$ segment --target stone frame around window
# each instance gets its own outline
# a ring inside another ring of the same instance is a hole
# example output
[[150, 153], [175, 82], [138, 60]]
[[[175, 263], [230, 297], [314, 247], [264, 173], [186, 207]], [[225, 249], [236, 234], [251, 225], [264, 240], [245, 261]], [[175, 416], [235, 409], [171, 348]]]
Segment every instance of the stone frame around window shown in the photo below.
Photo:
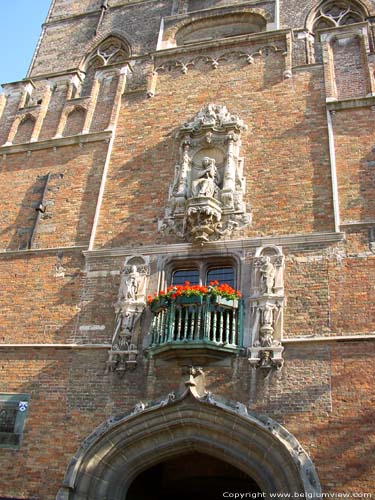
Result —
[[2, 431], [1, 424], [1, 417], [0, 420], [0, 448], [7, 449], [19, 449], [21, 444], [29, 403], [30, 396], [28, 394], [10, 393], [2, 393], [0, 396], [0, 412], [8, 410], [16, 410], [13, 425], [13, 432], [6, 431]]

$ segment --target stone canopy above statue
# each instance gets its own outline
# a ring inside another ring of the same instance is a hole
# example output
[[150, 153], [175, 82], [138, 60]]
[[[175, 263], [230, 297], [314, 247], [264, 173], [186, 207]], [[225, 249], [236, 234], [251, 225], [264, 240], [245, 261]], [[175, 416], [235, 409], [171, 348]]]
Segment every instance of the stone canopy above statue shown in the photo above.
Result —
[[180, 161], [175, 167], [174, 180], [170, 188], [165, 216], [160, 225], [160, 230], [186, 240], [201, 243], [216, 240], [230, 235], [237, 229], [251, 223], [251, 215], [246, 210], [243, 198], [245, 191], [245, 180], [243, 176], [243, 160], [239, 156], [241, 144], [241, 133], [247, 129], [242, 120], [237, 116], [231, 115], [225, 106], [212, 104], [208, 104], [200, 110], [194, 118], [182, 126], [177, 137], [180, 142]]

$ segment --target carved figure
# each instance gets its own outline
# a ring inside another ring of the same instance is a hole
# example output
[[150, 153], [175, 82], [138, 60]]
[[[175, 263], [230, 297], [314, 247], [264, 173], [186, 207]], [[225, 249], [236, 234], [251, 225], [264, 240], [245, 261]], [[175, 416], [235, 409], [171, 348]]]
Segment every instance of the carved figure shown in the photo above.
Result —
[[274, 305], [266, 304], [263, 309], [262, 312], [262, 318], [261, 325], [262, 323], [262, 328], [266, 327], [273, 330], [273, 323], [274, 321], [273, 314], [275, 306]]
[[275, 282], [275, 278], [276, 270], [274, 265], [272, 264], [269, 256], [261, 256], [260, 275], [260, 293], [270, 295], [273, 293], [273, 289]]
[[206, 156], [202, 161], [203, 170], [200, 174], [199, 178], [192, 182], [192, 197], [210, 197], [214, 198], [217, 193], [218, 188], [217, 183], [217, 169], [215, 160]]
[[269, 332], [261, 332], [260, 339], [260, 346], [263, 347], [272, 347], [273, 343], [274, 345], [274, 340], [273, 335]]
[[260, 354], [260, 367], [263, 368], [268, 368], [272, 367], [271, 351], [265, 350], [267, 351], [262, 351]]
[[137, 315], [137, 313], [131, 313], [127, 311], [122, 315], [121, 324], [121, 331], [127, 336], [131, 336], [132, 331], [133, 329], [134, 321]]
[[137, 269], [137, 266], [133, 265], [131, 268], [131, 271], [128, 276], [124, 279], [120, 288], [119, 295], [119, 301], [123, 300], [127, 300], [136, 301], [140, 282], [140, 274]]

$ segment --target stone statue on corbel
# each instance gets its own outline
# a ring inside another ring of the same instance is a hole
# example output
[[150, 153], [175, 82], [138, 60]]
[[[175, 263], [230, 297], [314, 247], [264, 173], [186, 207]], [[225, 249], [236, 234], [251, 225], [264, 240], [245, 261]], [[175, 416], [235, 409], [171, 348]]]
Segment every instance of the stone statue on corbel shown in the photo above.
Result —
[[284, 277], [284, 259], [281, 247], [271, 245], [258, 248], [253, 259], [252, 276], [252, 287], [250, 300], [251, 306], [251, 332], [252, 344], [249, 350], [250, 356], [249, 360], [252, 366], [262, 368], [281, 368], [283, 364], [282, 354], [284, 349], [281, 344], [283, 327], [283, 310], [285, 303], [283, 275]]
[[245, 192], [245, 180], [243, 176], [243, 159], [239, 156], [241, 145], [241, 133], [247, 129], [242, 120], [237, 116], [231, 115], [224, 105], [208, 104], [200, 110], [193, 119], [182, 126], [177, 137], [180, 141], [180, 158], [175, 168], [175, 177], [171, 186], [164, 219], [160, 221], [159, 228], [162, 232], [175, 235], [188, 241], [203, 243], [231, 236], [234, 231], [251, 223], [251, 215], [247, 210], [243, 199]]
[[141, 317], [146, 305], [146, 288], [149, 271], [148, 260], [144, 257], [134, 257], [126, 259], [121, 273], [121, 278], [118, 295], [118, 299], [114, 305], [116, 317], [115, 320], [115, 329], [112, 339], [112, 343], [107, 363], [107, 373], [115, 371], [121, 374], [130, 369], [135, 369], [137, 365], [138, 349], [138, 340], [140, 332], [140, 327]]

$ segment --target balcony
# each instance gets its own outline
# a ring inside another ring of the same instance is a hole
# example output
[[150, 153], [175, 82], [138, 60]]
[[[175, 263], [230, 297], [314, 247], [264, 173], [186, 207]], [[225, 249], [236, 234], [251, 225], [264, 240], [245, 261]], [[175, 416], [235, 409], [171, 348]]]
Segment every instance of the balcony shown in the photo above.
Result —
[[153, 317], [151, 328], [151, 344], [148, 350], [151, 356], [157, 355], [165, 359], [178, 357], [201, 358], [220, 358], [238, 353], [242, 346], [243, 318], [243, 303], [241, 299], [229, 300], [219, 296], [214, 297], [207, 295], [203, 296], [187, 297], [181, 296], [171, 300], [161, 300], [154, 302], [151, 306]]

